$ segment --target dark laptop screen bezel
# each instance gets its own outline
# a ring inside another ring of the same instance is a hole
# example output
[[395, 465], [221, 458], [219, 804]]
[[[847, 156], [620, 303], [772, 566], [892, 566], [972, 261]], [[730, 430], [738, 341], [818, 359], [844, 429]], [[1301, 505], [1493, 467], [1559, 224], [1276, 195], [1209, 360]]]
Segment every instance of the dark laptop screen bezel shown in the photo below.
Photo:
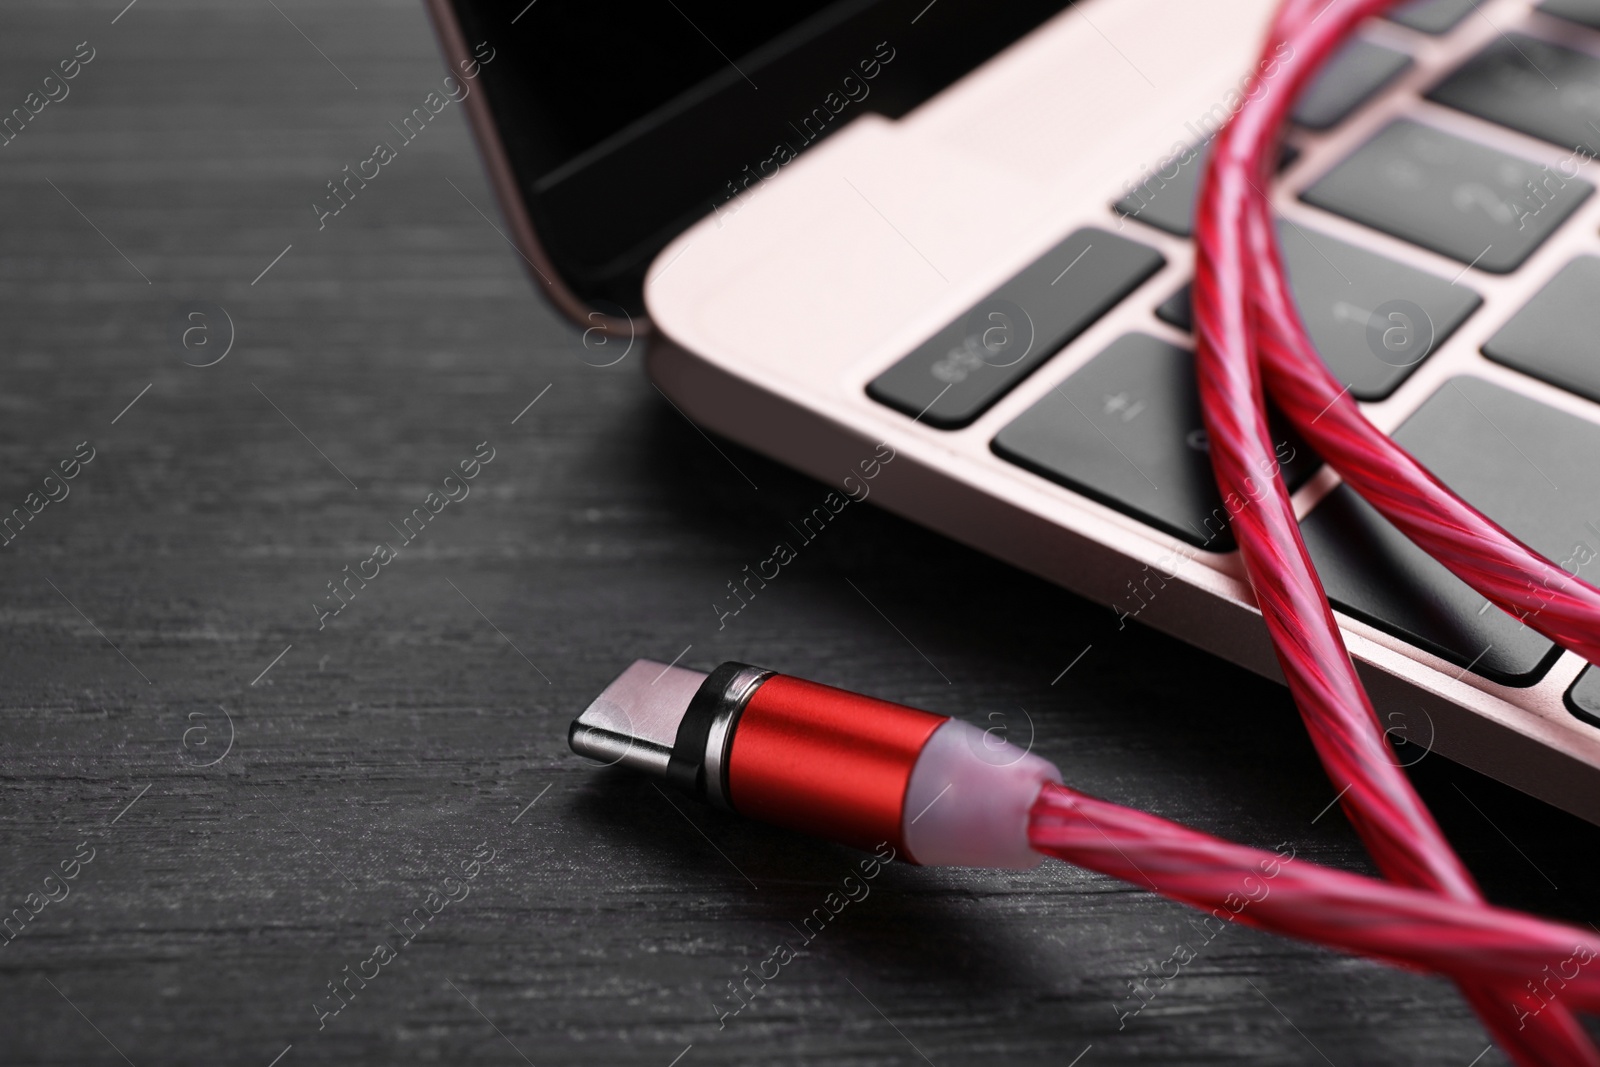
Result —
[[1071, 0], [1013, 0], [1000, 6], [969, 0], [852, 0], [759, 5], [667, 0], [648, 7], [588, 0], [433, 0], [431, 6], [449, 55], [464, 46], [493, 59], [476, 67], [477, 106], [474, 124], [521, 251], [559, 306], [576, 317], [584, 307], [614, 306], [640, 317], [645, 268], [660, 249], [687, 226], [863, 112], [900, 117], [1066, 7]]

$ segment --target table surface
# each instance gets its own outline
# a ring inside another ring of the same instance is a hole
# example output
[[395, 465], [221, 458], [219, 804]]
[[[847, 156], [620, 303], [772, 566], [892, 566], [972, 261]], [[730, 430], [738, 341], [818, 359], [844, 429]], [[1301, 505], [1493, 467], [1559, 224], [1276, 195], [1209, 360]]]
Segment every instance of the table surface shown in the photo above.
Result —
[[[826, 489], [686, 423], [647, 382], [637, 351], [607, 368], [541, 302], [507, 242], [458, 106], [452, 105], [320, 231], [312, 203], [442, 79], [431, 29], [417, 3], [11, 2], [0, 17], [0, 109], [19, 105], [60, 60], [94, 49], [70, 87], [0, 150], [0, 445], [7, 510], [87, 441], [94, 457], [0, 557], [0, 850], [6, 911], [60, 893], [0, 948], [0, 1062], [20, 1064], [736, 1064], [1472, 1063], [1489, 1041], [1451, 986], [1235, 927], [1205, 943], [1176, 904], [1062, 864], [1011, 874], [891, 866], [736, 1015], [727, 993], [841, 883], [858, 854], [712, 811], [570, 754], [566, 723], [627, 661], [643, 656], [706, 667], [732, 657], [1007, 728], [1085, 789], [1255, 845], [1289, 842], [1302, 858], [1369, 871], [1283, 689], [1137, 626], [1119, 633], [1111, 613], [869, 506], [853, 507], [723, 629], [711, 605]], [[1419, 749], [1412, 775], [1492, 899], [1581, 922], [1600, 915], [1590, 873], [1600, 831]], [[494, 455], [474, 482], [333, 617], [315, 605], [483, 442]], [[1136, 1016], [1128, 985], [1198, 941], [1197, 956]]]

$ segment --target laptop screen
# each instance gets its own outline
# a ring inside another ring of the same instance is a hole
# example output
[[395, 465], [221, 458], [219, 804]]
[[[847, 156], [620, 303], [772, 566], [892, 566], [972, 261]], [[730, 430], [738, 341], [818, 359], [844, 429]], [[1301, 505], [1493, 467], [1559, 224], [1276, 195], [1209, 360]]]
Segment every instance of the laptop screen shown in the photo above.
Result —
[[496, 51], [479, 76], [520, 192], [541, 242], [569, 286], [587, 300], [609, 300], [639, 315], [644, 270], [659, 249], [694, 221], [867, 110], [894, 117], [906, 112], [1066, 7], [1070, 0], [1015, 0], [999, 6], [974, 0], [764, 0], [759, 4], [701, 0], [661, 0], [648, 4], [593, 0], [451, 0], [469, 42], [487, 41]]

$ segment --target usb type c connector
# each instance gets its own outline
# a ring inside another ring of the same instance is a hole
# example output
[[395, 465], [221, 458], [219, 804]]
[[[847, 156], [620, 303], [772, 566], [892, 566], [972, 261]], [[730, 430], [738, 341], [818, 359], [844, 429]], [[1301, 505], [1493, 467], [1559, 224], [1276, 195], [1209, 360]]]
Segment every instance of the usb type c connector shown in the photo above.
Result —
[[725, 663], [708, 674], [640, 659], [615, 679], [571, 725], [568, 742], [579, 755], [641, 771], [711, 803], [771, 823], [869, 850], [885, 840], [918, 864], [1027, 869], [1042, 862], [1028, 840], [1029, 812], [1044, 783], [1062, 781], [1055, 765], [969, 723], [734, 662]]

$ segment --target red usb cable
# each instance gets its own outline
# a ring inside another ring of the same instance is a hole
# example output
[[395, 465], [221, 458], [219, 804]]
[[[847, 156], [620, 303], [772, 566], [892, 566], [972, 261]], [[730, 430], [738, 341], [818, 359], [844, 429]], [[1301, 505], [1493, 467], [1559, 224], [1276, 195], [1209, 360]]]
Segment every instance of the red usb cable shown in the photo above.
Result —
[[[1233, 516], [1233, 531], [1282, 668], [1329, 776], [1341, 788], [1344, 811], [1389, 879], [1472, 904], [1482, 897], [1401, 771], [1386, 756], [1383, 732], [1352, 664], [1304, 544], [1274, 457], [1263, 413], [1262, 362], [1293, 423], [1336, 470], [1417, 543], [1500, 606], [1529, 616], [1530, 625], [1591, 659], [1600, 649], [1600, 603], [1594, 592], [1517, 542], [1459, 499], [1364, 420], [1341, 386], [1333, 389], [1287, 293], [1267, 196], [1283, 128], [1296, 95], [1363, 20], [1394, 5], [1392, 0], [1291, 0], [1279, 13], [1262, 53], [1279, 59], [1277, 82], [1246, 103], [1217, 139], [1197, 206], [1195, 301], [1198, 378], [1214, 470], [1224, 497], [1246, 502]], [[1463, 982], [1462, 991], [1505, 1050], [1520, 1063], [1600, 1063], [1598, 1054], [1563, 1004], [1554, 1003], [1529, 1020], [1518, 1015], [1502, 985]], [[1323, 428], [1324, 410], [1308, 406], [1320, 395], [1335, 419]], [[1529, 596], [1530, 575], [1552, 596]]]
[[1207, 912], [1207, 931], [1237, 922], [1404, 967], [1447, 975], [1508, 1015], [1502, 1040], [1513, 1050], [1526, 1040], [1525, 1063], [1582, 1063], [1585, 1047], [1549, 1024], [1572, 1008], [1600, 1011], [1600, 968], [1585, 969], [1600, 952], [1600, 936], [1484, 903], [1326, 868], [1283, 854], [1236, 845], [1064, 787], [1056, 766], [968, 723], [733, 662], [707, 673], [640, 659], [613, 681], [570, 726], [569, 743], [578, 754], [660, 778], [709, 803], [772, 823], [921, 864], [1027, 869], [1048, 855], [1125, 880]]
[[1288, 292], [1268, 197], [1283, 128], [1295, 97], [1361, 23], [1398, 0], [1288, 0], [1274, 21], [1258, 70], [1278, 68], [1270, 84], [1258, 82], [1215, 144], [1197, 206], [1194, 299], [1199, 384], [1213, 467], [1252, 588], [1303, 720], [1346, 813], [1389, 882], [1337, 871], [1281, 854], [1236, 845], [1067, 788], [1053, 765], [965, 723], [731, 662], [708, 674], [639, 660], [612, 683], [573, 724], [568, 741], [578, 753], [652, 774], [712, 803], [802, 831], [866, 848], [884, 842], [921, 864], [1027, 868], [1048, 855], [1125, 880], [1208, 912], [1207, 923], [1240, 923], [1454, 979], [1499, 1044], [1518, 1064], [1600, 1064], [1572, 1009], [1600, 1012], [1599, 936], [1487, 903], [1394, 761], [1301, 538], [1264, 418], [1263, 383], [1305, 441], [1389, 521], [1493, 603], [1592, 663], [1600, 659], [1600, 593], [1531, 550], [1468, 505], [1371, 424], [1320, 361]]

